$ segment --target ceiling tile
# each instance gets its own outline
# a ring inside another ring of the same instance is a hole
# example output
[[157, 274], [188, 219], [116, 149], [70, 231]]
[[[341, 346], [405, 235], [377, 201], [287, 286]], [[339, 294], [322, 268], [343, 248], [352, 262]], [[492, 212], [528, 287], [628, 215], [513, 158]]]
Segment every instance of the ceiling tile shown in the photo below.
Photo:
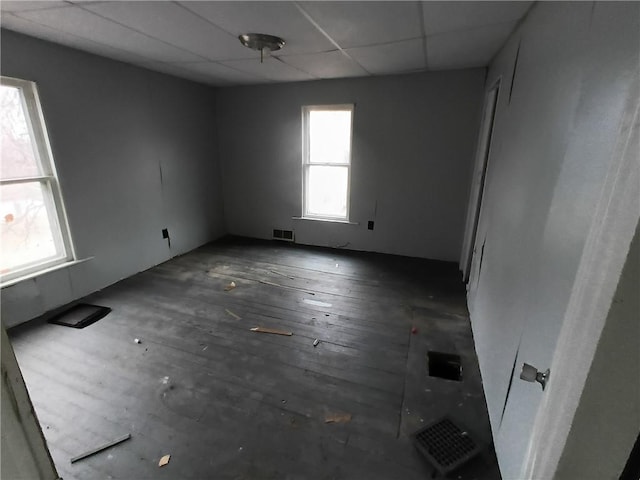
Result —
[[[107, 57], [212, 85], [247, 84], [402, 73], [425, 70], [421, 19], [427, 32], [427, 69], [437, 70], [485, 66], [504, 43], [517, 22], [528, 10], [532, 2], [413, 2], [315, 1], [299, 3], [282, 1], [268, 2], [246, 2], [82, 1], [64, 2], [10, 1], [0, 0], [2, 27]], [[251, 31], [282, 36], [287, 43], [284, 49], [260, 64], [259, 53], [242, 47], [236, 36]], [[327, 35], [345, 49], [346, 55], [339, 51]]]
[[243, 72], [270, 80], [277, 81], [301, 81], [315, 79], [310, 75], [284, 63], [273, 57], [265, 58], [263, 64], [258, 60], [242, 60], [219, 62]]
[[185, 7], [213, 23], [220, 26], [230, 33], [235, 37], [244, 33], [264, 33], [278, 36], [284, 39], [286, 43], [283, 51], [290, 54], [317, 52], [332, 50], [336, 47], [304, 17], [292, 2], [199, 2], [181, 2]]
[[63, 6], [69, 6], [69, 3], [65, 1], [34, 1], [2, 0], [0, 3], [0, 10], [3, 12], [22, 11], [55, 8]]
[[316, 1], [314, 2], [301, 2], [301, 6], [327, 34], [343, 48], [353, 47], [392, 42], [420, 37], [421, 33], [418, 2], [365, 2], [361, 1], [355, 2]]
[[127, 2], [113, 2], [82, 4], [84, 8], [150, 36], [193, 53], [202, 60], [215, 60], [245, 58], [257, 58], [259, 54], [242, 46], [237, 38], [214, 25], [188, 10], [172, 2]]
[[533, 2], [527, 1], [448, 1], [428, 1], [423, 3], [423, 14], [426, 34], [430, 35], [444, 32], [469, 29], [488, 25], [508, 22], [519, 20], [528, 10]]
[[335, 51], [301, 55], [282, 55], [279, 57], [288, 64], [313, 75], [318, 78], [324, 79], [362, 76], [366, 76], [367, 72], [340, 51], [334, 50]]
[[465, 31], [463, 35], [457, 32], [439, 34], [427, 37], [427, 55], [428, 69], [433, 70], [453, 69], [486, 66], [492, 58], [504, 44], [517, 22], [509, 22]]
[[45, 10], [27, 11], [15, 13], [20, 17], [66, 32], [70, 34], [116, 48], [133, 52], [150, 60], [163, 61], [198, 61], [199, 57], [151, 38], [93, 14], [76, 6]]
[[16, 16], [9, 13], [4, 13], [1, 18], [1, 27], [41, 39], [109, 58], [125, 62], [137, 64], [146, 61], [145, 58], [130, 52], [114, 48], [63, 32]]
[[347, 53], [352, 56], [355, 60], [372, 74], [391, 74], [408, 72], [422, 70], [426, 69], [425, 62], [422, 38], [380, 45], [347, 49]]

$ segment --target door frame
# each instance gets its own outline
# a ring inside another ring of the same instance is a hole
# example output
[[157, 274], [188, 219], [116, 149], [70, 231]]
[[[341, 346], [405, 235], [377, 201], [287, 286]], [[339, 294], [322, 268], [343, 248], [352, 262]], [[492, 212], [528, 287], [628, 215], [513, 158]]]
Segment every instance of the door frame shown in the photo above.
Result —
[[491, 142], [493, 135], [501, 82], [500, 76], [485, 93], [485, 97], [481, 124], [478, 138], [475, 163], [466, 218], [465, 231], [459, 266], [463, 274], [463, 281], [468, 282], [473, 257], [475, 250], [476, 239], [484, 193], [491, 148]]
[[2, 422], [5, 427], [12, 427], [3, 433], [2, 444], [2, 454], [11, 456], [11, 460], [6, 460], [8, 466], [4, 466], [3, 471], [25, 478], [37, 477], [41, 480], [61, 480], [58, 474], [24, 381], [13, 350], [6, 332], [4, 324], [0, 323], [0, 330], [1, 342], [0, 346], [2, 394], [3, 398], [2, 411]]

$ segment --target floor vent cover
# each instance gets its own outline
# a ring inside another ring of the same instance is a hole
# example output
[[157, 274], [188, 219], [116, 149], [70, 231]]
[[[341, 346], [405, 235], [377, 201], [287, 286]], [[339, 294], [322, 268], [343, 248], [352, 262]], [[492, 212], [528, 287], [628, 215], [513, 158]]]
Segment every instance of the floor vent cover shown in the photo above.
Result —
[[460, 428], [449, 417], [445, 417], [432, 424], [415, 432], [412, 436], [415, 446], [441, 475], [445, 475], [454, 470], [473, 458], [480, 452], [480, 448], [467, 432]]

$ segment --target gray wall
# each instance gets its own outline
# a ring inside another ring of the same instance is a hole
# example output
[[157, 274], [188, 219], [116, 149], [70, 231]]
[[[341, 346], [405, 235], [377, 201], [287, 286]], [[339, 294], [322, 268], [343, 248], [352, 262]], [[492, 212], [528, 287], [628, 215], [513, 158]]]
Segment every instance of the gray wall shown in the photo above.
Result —
[[638, 321], [640, 310], [640, 298], [638, 294], [640, 286], [640, 241], [639, 228], [636, 232], [598, 345], [584, 389], [555, 478], [559, 480], [581, 479], [586, 480], [618, 479], [625, 465], [640, 428], [640, 327]]
[[[271, 238], [273, 228], [294, 230], [297, 243], [329, 246], [456, 261], [460, 254], [470, 178], [480, 112], [485, 70], [468, 70], [372, 78], [298, 83], [282, 85], [227, 88], [219, 89], [218, 108], [220, 152], [222, 162], [225, 217], [229, 233], [260, 238]], [[301, 107], [305, 105], [355, 103], [353, 134], [350, 220], [358, 225], [291, 219], [302, 214], [302, 154]], [[367, 220], [375, 220], [375, 230], [367, 230]]]
[[[95, 257], [85, 263], [38, 277], [2, 290], [2, 322], [9, 327], [185, 252], [222, 235], [224, 230], [215, 127], [215, 90], [196, 84], [2, 30], [1, 75], [17, 77], [37, 82], [78, 258]], [[161, 237], [161, 228], [170, 228], [171, 249]]]
[[484, 250], [481, 269], [476, 255], [469, 286], [469, 305], [473, 330], [498, 457], [504, 478], [519, 478], [536, 411], [543, 394], [539, 386], [520, 381], [518, 377], [522, 363], [527, 362], [543, 370], [550, 365], [592, 218], [614, 149], [625, 108], [637, 98], [640, 3], [541, 2], [535, 5], [519, 30], [513, 34], [490, 68], [486, 86], [502, 78], [484, 200], [478, 232], [479, 251]]

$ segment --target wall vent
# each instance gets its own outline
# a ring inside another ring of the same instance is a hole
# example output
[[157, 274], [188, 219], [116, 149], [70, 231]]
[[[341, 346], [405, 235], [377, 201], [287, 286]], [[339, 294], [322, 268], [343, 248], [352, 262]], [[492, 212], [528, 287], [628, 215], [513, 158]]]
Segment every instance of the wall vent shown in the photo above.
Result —
[[294, 240], [294, 235], [293, 231], [289, 230], [287, 230], [273, 229], [273, 239], [281, 240], [286, 241], [293, 242]]

